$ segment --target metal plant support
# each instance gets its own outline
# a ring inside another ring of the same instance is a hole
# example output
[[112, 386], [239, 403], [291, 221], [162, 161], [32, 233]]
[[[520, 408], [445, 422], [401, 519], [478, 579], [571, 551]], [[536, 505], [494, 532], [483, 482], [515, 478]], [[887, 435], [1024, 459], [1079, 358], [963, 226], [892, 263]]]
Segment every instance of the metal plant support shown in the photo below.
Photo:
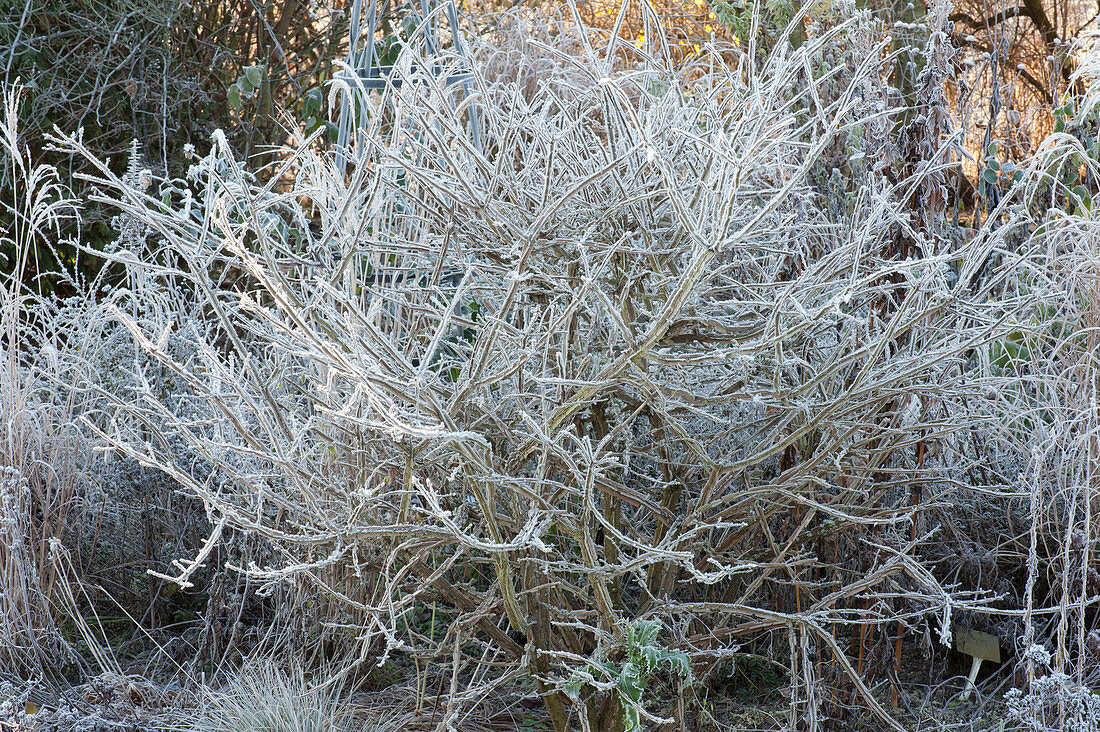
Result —
[[[413, 0], [408, 11], [416, 22], [414, 36], [419, 36], [423, 43], [425, 56], [418, 65], [420, 73], [405, 75], [395, 72], [395, 66], [380, 64], [376, 52], [375, 36], [380, 22], [391, 1], [383, 0], [380, 8], [377, 0], [368, 0], [365, 19], [363, 15], [363, 0], [354, 0], [350, 20], [350, 35], [348, 64], [354, 75], [348, 80], [350, 89], [384, 90], [389, 86], [399, 88], [405, 83], [415, 83], [431, 77], [448, 86], [460, 85], [467, 94], [471, 92], [473, 76], [467, 52], [460, 33], [457, 10], [453, 0], [419, 0], [419, 8]], [[440, 63], [437, 59], [440, 48], [437, 26], [444, 20], [448, 24], [453, 41], [454, 51], [461, 63], [457, 69]], [[344, 155], [352, 130], [352, 122], [348, 95], [344, 94], [341, 104], [338, 141], [341, 170], [344, 165]], [[476, 105], [469, 106], [469, 132], [475, 148], [480, 150], [480, 131]], [[362, 33], [365, 22], [366, 32]]]

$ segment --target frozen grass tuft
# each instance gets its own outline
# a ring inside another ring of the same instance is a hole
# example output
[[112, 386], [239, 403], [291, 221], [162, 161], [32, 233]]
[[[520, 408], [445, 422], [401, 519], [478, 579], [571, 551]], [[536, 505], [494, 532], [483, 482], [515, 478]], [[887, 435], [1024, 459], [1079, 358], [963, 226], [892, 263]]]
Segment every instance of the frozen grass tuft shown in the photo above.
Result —
[[258, 661], [245, 666], [217, 688], [201, 688], [197, 723], [187, 729], [197, 732], [394, 732], [399, 728], [383, 720], [374, 722], [355, 719], [355, 708], [341, 699], [342, 686], [338, 684], [311, 684], [299, 666], [288, 673], [269, 661]]

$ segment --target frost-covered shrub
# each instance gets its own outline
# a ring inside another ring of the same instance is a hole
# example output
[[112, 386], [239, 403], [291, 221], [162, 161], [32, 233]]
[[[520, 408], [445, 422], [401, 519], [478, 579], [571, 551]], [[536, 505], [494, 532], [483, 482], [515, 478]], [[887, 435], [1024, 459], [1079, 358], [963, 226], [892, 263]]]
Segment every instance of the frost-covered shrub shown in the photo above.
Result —
[[1100, 625], [1091, 607], [1100, 593], [1100, 575], [1096, 563], [1097, 530], [1096, 521], [1100, 465], [1097, 460], [1100, 366], [1097, 362], [1100, 327], [1100, 289], [1096, 283], [1100, 265], [1100, 217], [1089, 201], [1100, 172], [1095, 129], [1090, 127], [1097, 87], [1097, 56], [1093, 52], [1082, 64], [1075, 78], [1085, 92], [1066, 106], [1079, 105], [1082, 125], [1071, 134], [1051, 134], [1027, 163], [1016, 189], [1020, 200], [1012, 226], [1005, 226], [1003, 262], [1014, 262], [1017, 276], [1005, 282], [1004, 298], [1015, 297], [1026, 304], [1020, 328], [993, 342], [988, 352], [990, 372], [1007, 378], [996, 399], [1000, 441], [1015, 458], [1001, 468], [1017, 490], [1016, 515], [1021, 515], [1014, 555], [1026, 555], [1026, 581], [1021, 584], [1018, 601], [1024, 609], [1024, 646], [1046, 643], [1054, 652], [1044, 677], [1022, 691], [1037, 707], [1037, 723], [1051, 723], [1047, 708], [1052, 699], [1072, 706], [1068, 718], [1090, 730], [1096, 701], [1077, 687], [1095, 688], [1100, 681]]
[[[87, 671], [90, 659], [74, 653], [74, 632], [85, 614], [126, 612], [155, 626], [167, 620], [171, 607], [145, 568], [158, 567], [199, 546], [209, 528], [200, 501], [179, 493], [177, 483], [125, 456], [97, 457], [93, 429], [122, 418], [112, 404], [121, 398], [134, 404], [142, 390], [155, 388], [166, 399], [175, 389], [165, 370], [153, 373], [140, 367], [151, 360], [118, 325], [107, 320], [95, 297], [104, 283], [84, 281], [75, 267], [49, 275], [82, 295], [62, 299], [37, 292], [30, 273], [43, 274], [32, 263], [39, 253], [76, 245], [64, 237], [77, 220], [77, 207], [53, 167], [35, 164], [18, 127], [20, 87], [4, 87], [5, 117], [0, 133], [0, 156], [7, 181], [0, 191], [11, 196], [0, 203], [15, 218], [0, 228], [0, 248], [11, 255], [0, 275], [0, 573], [0, 674], [37, 678], [46, 685], [63, 684]], [[196, 456], [187, 456], [161, 420], [151, 425], [195, 473], [203, 467]], [[120, 216], [121, 248], [149, 240], [139, 221], [130, 225]], [[141, 186], [142, 169], [132, 164], [125, 177], [129, 185]], [[152, 416], [130, 413], [134, 425]], [[180, 352], [185, 336], [171, 344]]]
[[[965, 459], [949, 445], [956, 432], [993, 418], [965, 377], [979, 350], [1002, 334], [1011, 305], [989, 297], [991, 276], [980, 269], [999, 242], [989, 235], [948, 247], [914, 225], [903, 203], [920, 176], [892, 183], [871, 168], [848, 210], [829, 210], [809, 186], [810, 174], [841, 131], [881, 127], [877, 102], [860, 99], [878, 65], [856, 67], [846, 88], [814, 97], [826, 80], [803, 74], [819, 40], [776, 53], [767, 64], [684, 77], [655, 64], [622, 70], [594, 50], [533, 89], [476, 75], [473, 98], [420, 77], [359, 102], [369, 113], [345, 177], [333, 159], [302, 145], [266, 185], [255, 180], [216, 134], [210, 151], [165, 199], [96, 165], [99, 194], [150, 231], [143, 249], [110, 254], [132, 277], [110, 309], [160, 375], [115, 401], [119, 414], [100, 428], [115, 450], [169, 474], [205, 504], [214, 528], [197, 558], [178, 561], [176, 580], [189, 583], [228, 530], [263, 536], [279, 556], [238, 568], [271, 588], [310, 582], [344, 610], [331, 624], [349, 631], [362, 660], [383, 660], [393, 652], [498, 664], [534, 677], [559, 731], [578, 713], [602, 730], [659, 716], [595, 669], [619, 668], [630, 629], [663, 622], [668, 655], [693, 668], [732, 656], [742, 642], [784, 641], [780, 657], [801, 685], [792, 703], [809, 716], [817, 715], [813, 653], [833, 657], [875, 715], [889, 719], [833, 634], [861, 607], [864, 623], [924, 619], [949, 638], [953, 612], [981, 606], [985, 598], [942, 585], [922, 562], [910, 522]], [[903, 255], [892, 244], [898, 228], [914, 243]], [[60, 144], [92, 158], [75, 137]], [[479, 138], [467, 128], [476, 105]]]

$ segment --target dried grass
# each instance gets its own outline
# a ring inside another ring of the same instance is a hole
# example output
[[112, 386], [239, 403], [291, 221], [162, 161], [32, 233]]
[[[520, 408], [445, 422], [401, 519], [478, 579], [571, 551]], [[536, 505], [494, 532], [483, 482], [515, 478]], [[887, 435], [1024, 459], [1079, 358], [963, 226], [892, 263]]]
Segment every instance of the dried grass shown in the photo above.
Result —
[[0, 675], [28, 674], [41, 676], [48, 683], [57, 683], [62, 668], [78, 660], [58, 629], [63, 609], [58, 590], [59, 575], [55, 562], [57, 548], [70, 534], [79, 503], [76, 491], [80, 436], [74, 425], [73, 404], [65, 395], [54, 392], [48, 376], [53, 365], [51, 346], [62, 336], [53, 329], [51, 305], [24, 288], [23, 273], [31, 270], [36, 252], [55, 246], [62, 227], [75, 215], [74, 201], [69, 198], [53, 167], [35, 166], [18, 132], [19, 88], [3, 89], [4, 119], [0, 129], [0, 158], [4, 166], [4, 190], [15, 198], [1, 202], [12, 224], [0, 234], [0, 246], [16, 254], [0, 284]]

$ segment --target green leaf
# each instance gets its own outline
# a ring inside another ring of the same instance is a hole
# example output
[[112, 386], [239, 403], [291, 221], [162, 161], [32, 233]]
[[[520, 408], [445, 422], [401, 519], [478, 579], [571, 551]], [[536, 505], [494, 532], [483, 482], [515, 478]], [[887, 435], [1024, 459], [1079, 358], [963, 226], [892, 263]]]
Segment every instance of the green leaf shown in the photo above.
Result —
[[651, 645], [641, 647], [638, 657], [643, 672], [647, 674], [656, 669], [665, 657], [664, 650]]
[[245, 76], [250, 84], [255, 88], [260, 85], [265, 67], [262, 65], [254, 65], [244, 68]]
[[647, 621], [639, 620], [634, 623], [629, 633], [629, 642], [632, 644], [645, 645], [651, 645], [656, 640], [657, 636], [663, 625], [660, 620]]
[[686, 653], [682, 651], [669, 652], [666, 657], [671, 669], [679, 674], [685, 683], [690, 682], [693, 676], [690, 665], [690, 661]]
[[227, 99], [231, 107], [238, 110], [242, 107], [241, 95], [239, 87], [235, 84], [228, 88], [227, 93]]
[[634, 664], [628, 661], [624, 663], [618, 678], [618, 688], [624, 699], [636, 703], [640, 702], [645, 686], [645, 682], [639, 668]]
[[991, 158], [987, 160], [987, 166], [990, 170], [997, 171], [1001, 170], [1001, 167], [998, 162], [994, 159]]
[[323, 101], [322, 93], [320, 89], [315, 88], [309, 90], [304, 94], [302, 106], [302, 112], [304, 117], [311, 117], [316, 116], [318, 112], [322, 109]]
[[986, 168], [983, 172], [982, 177], [985, 182], [992, 185], [996, 185], [998, 181], [998, 177], [996, 172], [990, 168]]
[[996, 157], [998, 151], [997, 142], [991, 142], [987, 148], [987, 155], [990, 157]]
[[1025, 334], [1020, 331], [1014, 331], [1005, 338], [992, 344], [990, 348], [990, 361], [993, 366], [1004, 369], [1030, 358], [1030, 351]]
[[641, 729], [640, 717], [640, 713], [638, 709], [629, 705], [624, 708], [624, 720], [626, 732], [636, 732]]

